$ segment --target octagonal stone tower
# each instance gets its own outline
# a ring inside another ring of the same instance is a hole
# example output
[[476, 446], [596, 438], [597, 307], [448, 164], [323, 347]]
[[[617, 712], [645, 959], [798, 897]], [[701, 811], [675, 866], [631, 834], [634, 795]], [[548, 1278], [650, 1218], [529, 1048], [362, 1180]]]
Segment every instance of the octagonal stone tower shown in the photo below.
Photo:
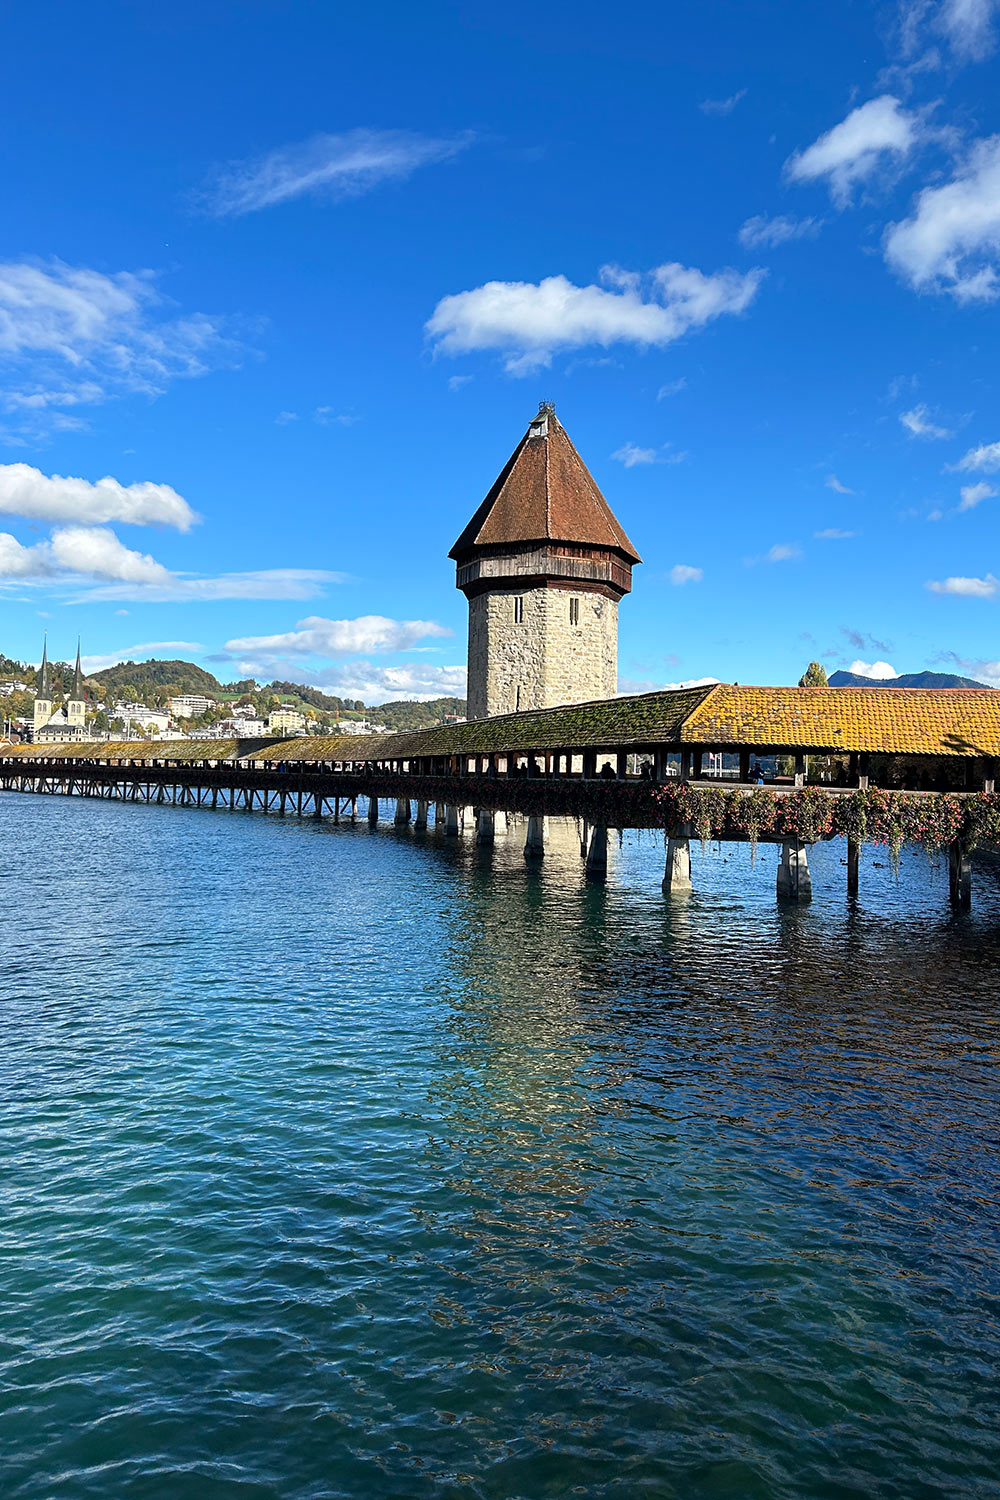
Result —
[[469, 599], [468, 715], [470, 719], [614, 696], [617, 686], [617, 614], [619, 601], [631, 588], [632, 565], [641, 561], [549, 404], [543, 403], [502, 472], [449, 554], [457, 564], [456, 584]]

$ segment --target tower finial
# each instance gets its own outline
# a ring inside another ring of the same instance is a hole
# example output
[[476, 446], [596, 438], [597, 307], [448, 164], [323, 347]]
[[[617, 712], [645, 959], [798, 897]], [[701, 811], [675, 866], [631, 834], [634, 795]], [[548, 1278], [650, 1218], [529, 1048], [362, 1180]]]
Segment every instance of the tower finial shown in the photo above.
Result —
[[81, 643], [79, 635], [78, 638], [78, 647], [74, 675], [72, 696], [74, 701], [83, 701], [83, 684], [81, 662]]

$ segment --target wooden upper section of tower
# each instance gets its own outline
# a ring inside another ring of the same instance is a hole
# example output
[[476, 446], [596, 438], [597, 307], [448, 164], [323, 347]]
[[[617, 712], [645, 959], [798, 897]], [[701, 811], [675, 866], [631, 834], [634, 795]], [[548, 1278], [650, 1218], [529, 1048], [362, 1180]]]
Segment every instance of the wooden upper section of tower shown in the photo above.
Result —
[[449, 554], [457, 563], [457, 586], [471, 596], [487, 588], [509, 586], [585, 587], [619, 598], [631, 589], [631, 567], [641, 560], [555, 414], [554, 406], [543, 404], [495, 482]]

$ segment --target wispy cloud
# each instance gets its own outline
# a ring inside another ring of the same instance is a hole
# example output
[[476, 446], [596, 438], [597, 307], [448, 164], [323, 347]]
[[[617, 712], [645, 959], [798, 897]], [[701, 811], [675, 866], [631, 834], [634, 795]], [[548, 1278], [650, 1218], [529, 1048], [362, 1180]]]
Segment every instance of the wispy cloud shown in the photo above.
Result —
[[732, 95], [721, 99], [705, 99], [700, 102], [698, 107], [705, 115], [729, 116], [746, 95], [748, 90], [744, 88]]
[[788, 242], [814, 236], [820, 231], [823, 221], [815, 218], [796, 219], [790, 216], [779, 216], [771, 218], [761, 215], [745, 220], [738, 233], [739, 242], [748, 249], [773, 248]]
[[960, 494], [961, 498], [958, 510], [962, 512], [975, 508], [984, 500], [995, 497], [998, 492], [995, 487], [985, 482], [979, 482], [974, 484], [961, 487]]
[[765, 553], [761, 555], [751, 556], [744, 559], [747, 566], [754, 566], [761, 563], [775, 564], [800, 559], [803, 555], [801, 546], [797, 543], [776, 543]]
[[929, 581], [926, 585], [927, 589], [937, 594], [976, 598], [994, 598], [1000, 591], [1000, 580], [988, 572], [983, 578], [954, 576], [938, 581]]
[[274, 568], [270, 569], [228, 573], [213, 577], [195, 576], [188, 573], [167, 573], [166, 581], [149, 583], [139, 587], [123, 583], [88, 588], [80, 597], [85, 600], [126, 600], [138, 602], [202, 602], [232, 600], [307, 600], [322, 594], [328, 584], [349, 582], [350, 574], [322, 569]]
[[176, 315], [159, 290], [151, 271], [103, 273], [54, 260], [46, 262], [9, 262], [0, 264], [0, 374], [3, 378], [0, 411], [7, 412], [6, 440], [34, 439], [59, 430], [77, 430], [86, 426], [85, 410], [127, 394], [161, 395], [175, 379], [198, 377], [217, 367], [238, 363], [241, 351], [221, 318], [204, 314]]
[[671, 262], [643, 276], [614, 267], [603, 267], [600, 285], [577, 286], [560, 274], [537, 283], [493, 281], [475, 289], [446, 296], [439, 302], [425, 328], [437, 351], [450, 356], [492, 349], [501, 353], [507, 373], [525, 376], [549, 365], [555, 352], [594, 345], [631, 344], [640, 348], [662, 347], [722, 316], [742, 314], [755, 298], [765, 274], [761, 268], [742, 274], [728, 268], [709, 274]]
[[995, 46], [995, 37], [991, 22], [997, 8], [996, 0], [943, 0], [934, 17], [937, 29], [946, 36], [956, 56], [963, 61], [978, 61], [989, 55]]
[[949, 182], [925, 188], [918, 194], [912, 216], [888, 228], [884, 243], [886, 261], [902, 280], [918, 292], [948, 294], [961, 304], [996, 301], [1000, 294], [1000, 134], [977, 142]]
[[657, 462], [657, 449], [648, 447], [641, 447], [631, 442], [627, 442], [610, 455], [612, 459], [621, 463], [624, 467], [629, 468], [639, 465], [653, 464]]
[[1000, 470], [1000, 441], [994, 443], [981, 445], [968, 451], [956, 464], [949, 466], [952, 471], [960, 471], [983, 472], [991, 473]]
[[257, 158], [234, 162], [218, 169], [194, 201], [194, 207], [217, 217], [240, 216], [308, 196], [330, 201], [366, 194], [384, 182], [406, 178], [420, 168], [452, 158], [472, 144], [473, 136], [468, 133], [447, 140], [404, 131], [357, 129], [339, 134], [319, 134], [303, 142], [283, 147]]
[[276, 425], [287, 425], [298, 420], [298, 414], [291, 411], [280, 411], [275, 419]]
[[670, 583], [674, 586], [683, 586], [689, 583], [700, 583], [703, 579], [703, 569], [694, 566], [683, 564], [676, 564], [669, 570], [668, 577]]
[[836, 475], [831, 474], [825, 481], [825, 486], [836, 493], [844, 495], [854, 495], [856, 492], [842, 483]]
[[858, 534], [854, 531], [838, 529], [833, 527], [814, 532], [814, 538], [824, 540], [837, 540], [852, 539]]
[[927, 405], [921, 404], [906, 412], [900, 414], [899, 421], [912, 437], [931, 439], [947, 439], [953, 436], [953, 432], [931, 421]]
[[338, 412], [333, 406], [320, 406], [314, 411], [313, 420], [319, 425], [349, 427], [355, 425], [363, 419], [349, 412]]
[[849, 203], [856, 187], [871, 178], [888, 163], [904, 161], [924, 137], [925, 129], [923, 117], [907, 110], [892, 95], [883, 95], [851, 111], [844, 120], [816, 140], [811, 146], [789, 158], [785, 165], [785, 173], [792, 181], [805, 182], [826, 179], [834, 202], [842, 207]]
[[677, 394], [686, 387], [687, 382], [685, 377], [680, 377], [659, 387], [656, 398], [658, 402], [669, 398]]
[[47, 476], [37, 469], [23, 463], [0, 465], [0, 513], [46, 521], [70, 521], [88, 524], [114, 522], [155, 526], [170, 526], [184, 532], [199, 519], [187, 502], [169, 485], [145, 481], [124, 485], [109, 475], [95, 482], [57, 475]]

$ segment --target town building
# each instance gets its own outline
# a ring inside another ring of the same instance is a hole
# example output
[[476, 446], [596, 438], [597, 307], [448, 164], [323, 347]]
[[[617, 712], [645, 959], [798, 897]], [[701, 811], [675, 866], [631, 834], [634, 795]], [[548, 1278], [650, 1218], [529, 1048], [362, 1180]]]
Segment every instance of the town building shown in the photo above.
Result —
[[170, 698], [168, 704], [169, 709], [174, 718], [180, 719], [198, 717], [217, 705], [215, 699], [203, 694], [182, 694]]
[[111, 713], [112, 718], [121, 720], [126, 730], [137, 729], [144, 732], [154, 728], [158, 734], [164, 733], [170, 728], [172, 720], [170, 715], [160, 710], [151, 709], [142, 703], [119, 701], [114, 703]]
[[267, 724], [268, 732], [273, 734], [288, 735], [297, 735], [305, 732], [305, 716], [289, 704], [283, 704], [269, 713]]
[[63, 705], [54, 711], [51, 671], [47, 658], [47, 643], [43, 643], [42, 659], [33, 709], [32, 737], [35, 742], [64, 742], [82, 741], [87, 738], [85, 701], [79, 642], [71, 692]]
[[641, 561], [549, 404], [543, 403], [517, 448], [449, 554], [456, 562], [456, 584], [469, 600], [468, 719], [611, 697], [617, 692], [617, 618], [619, 601], [630, 591], [632, 566]]

